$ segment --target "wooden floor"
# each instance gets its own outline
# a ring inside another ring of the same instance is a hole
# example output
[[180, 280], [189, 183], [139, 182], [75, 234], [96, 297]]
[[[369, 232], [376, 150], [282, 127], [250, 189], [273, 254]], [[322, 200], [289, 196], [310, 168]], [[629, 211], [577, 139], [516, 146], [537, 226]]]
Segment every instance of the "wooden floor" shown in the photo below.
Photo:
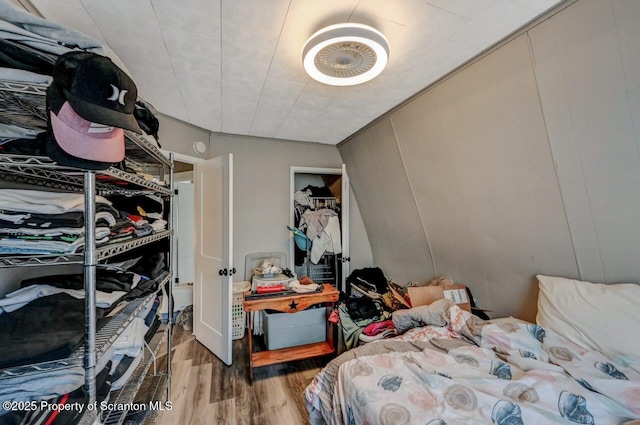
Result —
[[[176, 326], [174, 329], [172, 367], [172, 411], [160, 411], [155, 424], [162, 425], [207, 425], [214, 424], [237, 425], [245, 424], [266, 425], [294, 425], [309, 424], [303, 393], [304, 389], [329, 359], [325, 358], [313, 359], [262, 367], [254, 369], [254, 385], [250, 386], [248, 380], [248, 337], [233, 341], [233, 361], [231, 366], [227, 366], [199, 343], [190, 332]], [[166, 356], [162, 356], [159, 366], [166, 365]]]

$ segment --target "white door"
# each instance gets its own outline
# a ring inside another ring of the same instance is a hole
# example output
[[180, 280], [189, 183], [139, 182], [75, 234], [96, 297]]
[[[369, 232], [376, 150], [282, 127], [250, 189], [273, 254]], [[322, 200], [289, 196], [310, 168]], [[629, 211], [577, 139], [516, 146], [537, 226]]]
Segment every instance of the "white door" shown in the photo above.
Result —
[[232, 361], [232, 326], [231, 317], [233, 278], [231, 271], [233, 267], [232, 262], [233, 190], [233, 160], [232, 153], [196, 164], [194, 170], [195, 192], [195, 243], [194, 322], [194, 332], [196, 339], [229, 366]]
[[176, 230], [175, 238], [177, 245], [176, 266], [174, 269], [180, 284], [193, 283], [195, 272], [195, 233], [194, 229], [195, 225], [194, 220], [194, 184], [191, 182], [178, 182], [174, 185], [177, 192], [175, 199], [177, 225], [174, 227]]

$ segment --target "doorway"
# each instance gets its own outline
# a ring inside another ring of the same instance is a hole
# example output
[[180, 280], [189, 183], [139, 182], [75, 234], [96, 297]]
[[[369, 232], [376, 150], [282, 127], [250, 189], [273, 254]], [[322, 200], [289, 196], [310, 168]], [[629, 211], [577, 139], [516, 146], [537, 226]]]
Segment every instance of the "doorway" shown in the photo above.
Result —
[[[195, 232], [193, 225], [193, 211], [194, 205], [193, 194], [194, 164], [202, 160], [177, 153], [163, 152], [173, 157], [173, 179], [174, 199], [172, 203], [171, 218], [171, 228], [173, 229], [172, 244], [171, 268], [173, 272], [172, 291], [174, 303], [174, 323], [178, 313], [187, 307], [193, 305], [193, 285], [195, 269], [193, 251]], [[166, 315], [168, 310], [167, 297], [163, 295], [159, 313]]]
[[195, 239], [194, 214], [194, 183], [193, 164], [180, 161], [174, 161], [174, 227], [175, 231], [174, 236], [175, 254], [172, 267], [174, 271], [176, 286], [189, 285], [193, 285], [195, 269], [194, 250]]

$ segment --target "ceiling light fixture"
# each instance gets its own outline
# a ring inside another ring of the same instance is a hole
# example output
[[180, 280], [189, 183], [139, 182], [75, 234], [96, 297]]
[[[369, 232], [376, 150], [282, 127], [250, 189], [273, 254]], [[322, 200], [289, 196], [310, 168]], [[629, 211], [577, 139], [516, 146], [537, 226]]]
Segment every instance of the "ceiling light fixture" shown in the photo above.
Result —
[[389, 55], [389, 43], [381, 32], [369, 26], [355, 23], [343, 23], [329, 26], [322, 29], [313, 34], [305, 44], [302, 52], [304, 68], [311, 77], [324, 84], [339, 86], [349, 86], [364, 83], [374, 78], [382, 72], [387, 63]]

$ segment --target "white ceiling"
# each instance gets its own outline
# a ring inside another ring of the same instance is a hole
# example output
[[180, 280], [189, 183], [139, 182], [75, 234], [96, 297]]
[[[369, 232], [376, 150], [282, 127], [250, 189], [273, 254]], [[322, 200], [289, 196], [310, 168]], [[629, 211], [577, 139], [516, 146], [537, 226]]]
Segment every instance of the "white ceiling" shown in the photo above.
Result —
[[[108, 0], [30, 0], [45, 18], [82, 31], [109, 46], [121, 58], [136, 82], [140, 95], [162, 113], [215, 132], [334, 144], [338, 143], [384, 113], [556, 4], [560, 0]], [[351, 87], [330, 87], [317, 82], [306, 75], [302, 67], [301, 50], [308, 37], [323, 26], [341, 22], [356, 22], [372, 25], [388, 37], [391, 48], [389, 63], [381, 75], [371, 82]]]

